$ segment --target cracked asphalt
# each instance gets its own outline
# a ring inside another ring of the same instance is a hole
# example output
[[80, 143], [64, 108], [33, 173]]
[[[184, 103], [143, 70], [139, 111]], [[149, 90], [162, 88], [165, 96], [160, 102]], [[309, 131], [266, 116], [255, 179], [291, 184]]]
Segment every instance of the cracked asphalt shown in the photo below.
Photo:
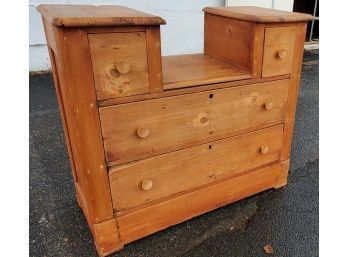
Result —
[[[319, 51], [311, 51], [305, 53], [299, 98], [296, 117], [296, 124], [292, 148], [289, 182], [287, 186], [277, 190], [270, 190], [208, 213], [139, 240], [125, 246], [124, 250], [112, 255], [114, 257], [194, 257], [220, 256], [225, 257], [258, 257], [267, 256], [263, 249], [266, 244], [270, 244], [274, 251], [273, 256], [290, 257], [318, 257], [319, 223], [319, 79]], [[52, 79], [50, 74], [30, 77], [30, 246], [30, 256], [65, 256], [97, 256], [86, 221], [76, 201], [70, 168]]]

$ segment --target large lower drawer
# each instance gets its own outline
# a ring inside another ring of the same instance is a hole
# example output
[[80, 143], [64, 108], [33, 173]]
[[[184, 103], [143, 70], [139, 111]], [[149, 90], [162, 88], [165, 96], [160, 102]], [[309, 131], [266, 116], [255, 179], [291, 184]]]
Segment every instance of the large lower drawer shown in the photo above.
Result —
[[237, 177], [226, 180], [222, 182], [211, 185], [192, 192], [175, 197], [128, 212], [117, 212], [117, 219], [118, 231], [123, 242], [127, 243], [168, 227], [179, 223], [209, 211], [226, 205], [257, 193], [267, 189], [280, 186], [285, 184], [288, 170], [288, 161], [286, 161], [264, 167]]
[[279, 125], [273, 127], [225, 139], [220, 140], [186, 149], [153, 157], [112, 168], [109, 173], [110, 179], [112, 196], [114, 209], [118, 211], [128, 209], [145, 203], [181, 192], [190, 190], [203, 185], [228, 177], [239, 174], [248, 170], [279, 160], [282, 141], [283, 125]]
[[208, 91], [197, 93], [119, 105], [100, 108], [100, 117], [105, 150], [108, 164], [118, 164], [153, 156], [163, 153], [180, 149], [238, 134], [271, 125], [283, 123], [288, 91], [289, 80], [275, 81], [230, 88]]

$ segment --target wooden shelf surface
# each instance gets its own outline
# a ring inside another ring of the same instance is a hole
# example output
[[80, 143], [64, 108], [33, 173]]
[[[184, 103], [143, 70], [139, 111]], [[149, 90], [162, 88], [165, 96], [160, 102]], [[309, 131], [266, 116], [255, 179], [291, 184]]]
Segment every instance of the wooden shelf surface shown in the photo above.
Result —
[[183, 88], [188, 87], [208, 84], [226, 82], [247, 79], [251, 79], [251, 74], [234, 66], [204, 54], [189, 54], [185, 55], [162, 56], [163, 87], [165, 90]]
[[313, 16], [305, 13], [291, 12], [286, 11], [267, 8], [258, 7], [254, 6], [223, 6], [219, 7], [206, 7], [202, 10], [206, 13], [212, 14], [250, 22], [263, 23], [274, 23], [297, 22], [309, 21], [313, 20]]
[[114, 26], [137, 25], [158, 25], [165, 24], [166, 21], [160, 17], [122, 6], [116, 5], [78, 5], [44, 4], [38, 6], [37, 9], [48, 22], [55, 26], [73, 27], [104, 26]]

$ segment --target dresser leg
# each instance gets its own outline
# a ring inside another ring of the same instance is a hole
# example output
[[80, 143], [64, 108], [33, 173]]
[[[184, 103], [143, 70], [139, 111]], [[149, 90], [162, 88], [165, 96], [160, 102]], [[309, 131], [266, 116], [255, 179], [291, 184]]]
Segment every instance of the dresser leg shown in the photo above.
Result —
[[277, 189], [282, 187], [286, 185], [287, 185], [288, 181], [289, 164], [289, 160], [288, 160], [281, 162], [282, 168], [282, 170], [280, 174], [276, 180], [274, 188]]
[[93, 232], [94, 240], [97, 252], [98, 252], [99, 256], [107, 256], [122, 249], [123, 249], [124, 245], [120, 242], [116, 223], [116, 221], [113, 217], [113, 219], [102, 222], [103, 223], [94, 224], [94, 230]]
[[108, 256], [123, 249], [124, 247], [124, 245], [120, 245], [116, 247], [118, 248], [114, 248], [106, 252], [102, 250], [97, 247], [96, 242], [95, 244], [97, 248], [97, 251], [99, 256], [102, 257]]

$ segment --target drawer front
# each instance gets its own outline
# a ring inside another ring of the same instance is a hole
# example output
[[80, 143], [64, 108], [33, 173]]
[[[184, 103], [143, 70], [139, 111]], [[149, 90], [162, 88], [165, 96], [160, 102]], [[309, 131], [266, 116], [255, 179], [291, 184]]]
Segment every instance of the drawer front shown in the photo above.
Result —
[[279, 160], [282, 142], [283, 124], [273, 127], [225, 139], [220, 140], [190, 148], [154, 157], [124, 165], [119, 167], [111, 168], [109, 172], [114, 209], [118, 211], [127, 209], [158, 199], [172, 195], [177, 193], [191, 190], [197, 187], [239, 174], [248, 170]]
[[99, 100], [103, 99], [114, 98], [133, 95], [144, 94], [149, 92], [148, 66], [147, 62], [146, 37], [144, 32], [134, 32], [132, 33], [116, 33], [94, 34], [89, 34], [89, 43], [95, 82], [97, 97]]
[[117, 213], [117, 219], [118, 231], [123, 242], [130, 242], [186, 220], [231, 203], [268, 189], [275, 187], [278, 179], [283, 177], [287, 169], [287, 162], [282, 162], [267, 166], [237, 177], [226, 180], [220, 183], [216, 183], [198, 190], [151, 205], [128, 213], [126, 211]]
[[188, 147], [234, 135], [246, 131], [276, 124], [283, 122], [288, 90], [289, 80], [281, 80], [244, 86], [171, 97], [99, 108], [105, 150], [108, 163], [114, 165]]
[[290, 74], [292, 69], [293, 58], [294, 50], [296, 35], [296, 27], [274, 27], [270, 28], [265, 28], [265, 34], [264, 53], [263, 60], [262, 77], [269, 77], [279, 75]]

